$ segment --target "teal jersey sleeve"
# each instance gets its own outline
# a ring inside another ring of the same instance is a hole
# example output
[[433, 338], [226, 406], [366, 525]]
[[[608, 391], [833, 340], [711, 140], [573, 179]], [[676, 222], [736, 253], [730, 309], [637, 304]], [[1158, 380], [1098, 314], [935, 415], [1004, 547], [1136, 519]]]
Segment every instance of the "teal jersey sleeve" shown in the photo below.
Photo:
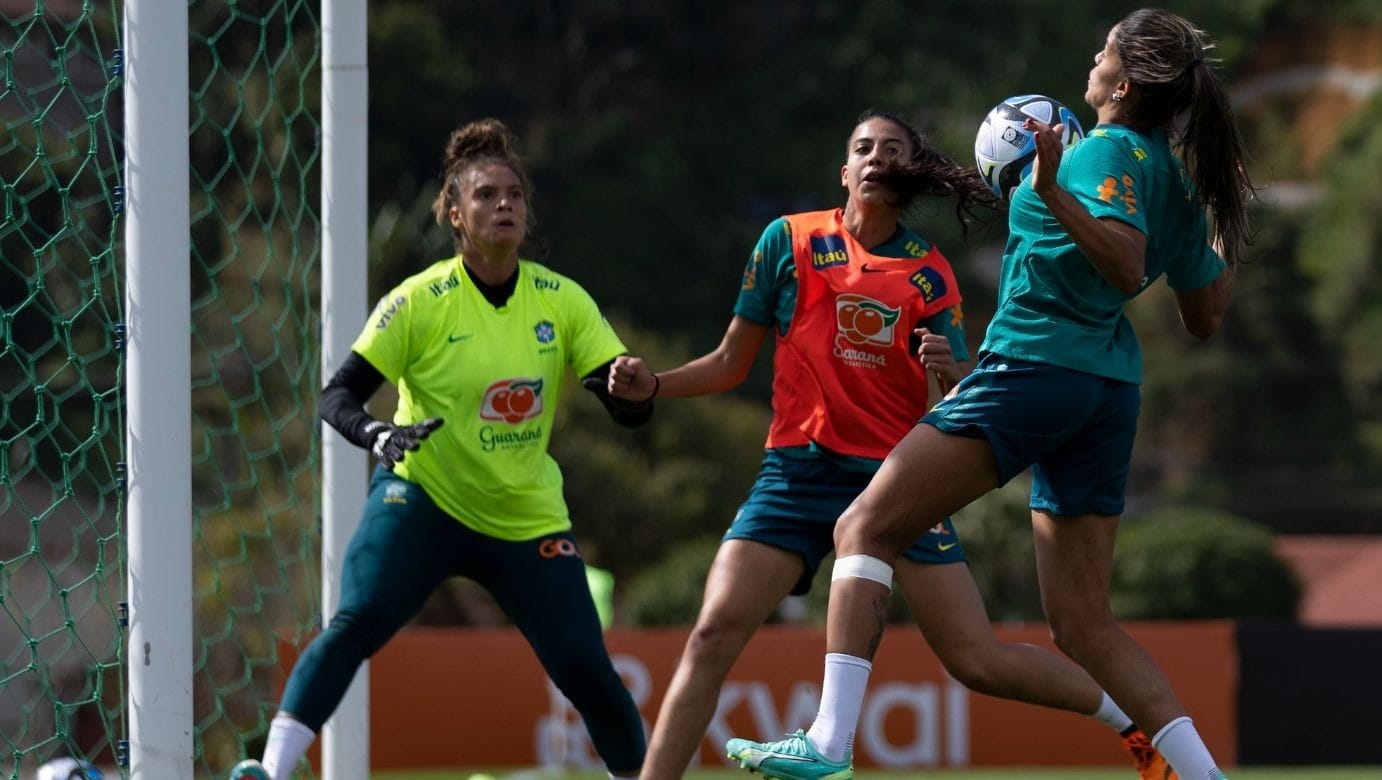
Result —
[[756, 245], [745, 269], [738, 298], [734, 308], [734, 314], [761, 325], [776, 325], [779, 333], [785, 333], [795, 307], [795, 265], [793, 260], [791, 235], [788, 221], [785, 217], [776, 219], [766, 227]]
[[1147, 234], [1146, 209], [1139, 208], [1138, 197], [1143, 192], [1142, 169], [1138, 164], [1133, 147], [1124, 138], [1096, 129], [1067, 152], [1069, 159], [1062, 162], [1057, 179], [1067, 191], [1096, 218], [1114, 218], [1129, 224]]
[[1097, 218], [1114, 218], [1131, 225], [1149, 237], [1148, 278], [1155, 279], [1164, 269], [1169, 287], [1180, 290], [1196, 289], [1212, 282], [1221, 272], [1224, 264], [1208, 243], [1207, 220], [1180, 161], [1173, 157], [1160, 135], [1144, 136], [1121, 129], [1097, 128], [1071, 150], [1071, 165], [1061, 167], [1065, 187]]
[[1198, 207], [1198, 201], [1194, 199], [1195, 206], [1186, 208], [1183, 216], [1185, 224], [1171, 232], [1183, 238], [1183, 243], [1166, 265], [1166, 283], [1173, 289], [1182, 291], [1199, 289], [1213, 282], [1224, 270], [1226, 263], [1209, 244], [1207, 219], [1203, 209]]
[[954, 360], [958, 362], [970, 361], [971, 357], [967, 346], [963, 322], [963, 315], [961, 306], [957, 305], [936, 313], [922, 322], [922, 326], [931, 332], [943, 335], [947, 338], [950, 344]]
[[1199, 289], [1215, 281], [1222, 273], [1226, 266], [1225, 261], [1206, 243], [1202, 243], [1197, 246], [1192, 245], [1187, 248], [1183, 256], [1185, 262], [1175, 263], [1168, 267], [1166, 279], [1168, 285], [1173, 289], [1183, 291]]

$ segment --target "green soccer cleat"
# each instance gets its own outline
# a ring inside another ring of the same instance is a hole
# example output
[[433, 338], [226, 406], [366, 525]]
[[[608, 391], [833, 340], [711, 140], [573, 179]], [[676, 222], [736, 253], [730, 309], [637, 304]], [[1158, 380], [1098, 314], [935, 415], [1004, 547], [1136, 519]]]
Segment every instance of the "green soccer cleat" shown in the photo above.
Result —
[[842, 761], [836, 762], [827, 759], [818, 752], [803, 730], [798, 730], [785, 739], [777, 742], [763, 743], [737, 738], [729, 740], [727, 744], [727, 754], [730, 759], [738, 761], [740, 767], [752, 773], [762, 774], [768, 780], [852, 780], [854, 774], [851, 754]]
[[252, 759], [246, 759], [235, 766], [231, 771], [228, 780], [272, 780], [259, 761]]

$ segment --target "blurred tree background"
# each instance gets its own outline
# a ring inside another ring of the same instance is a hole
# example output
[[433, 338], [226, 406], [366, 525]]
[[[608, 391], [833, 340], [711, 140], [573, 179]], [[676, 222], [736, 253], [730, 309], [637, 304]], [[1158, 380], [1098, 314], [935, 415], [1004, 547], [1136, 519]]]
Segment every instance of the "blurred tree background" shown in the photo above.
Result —
[[[1039, 91], [1065, 101], [1090, 125], [1093, 113], [1081, 103], [1087, 71], [1110, 26], [1138, 3], [1076, 0], [1055, 6], [1030, 0], [930, 3], [923, 12], [899, 2], [537, 2], [396, 0], [370, 7], [371, 283], [375, 295], [450, 249], [426, 208], [436, 193], [441, 146], [450, 128], [480, 116], [499, 116], [518, 132], [534, 176], [539, 230], [528, 254], [581, 281], [616, 320], [632, 349], [662, 368], [714, 348], [730, 318], [744, 263], [764, 224], [782, 213], [841, 204], [837, 173], [855, 116], [870, 106], [908, 115], [956, 160], [969, 160], [973, 133], [988, 107], [1007, 95]], [[1184, 1], [1165, 4], [1209, 30], [1253, 153], [1248, 167], [1262, 189], [1251, 211], [1257, 234], [1228, 319], [1217, 338], [1199, 343], [1180, 328], [1171, 294], [1161, 285], [1130, 308], [1146, 354], [1147, 378], [1123, 548], [1145, 545], [1135, 530], [1171, 505], [1193, 508], [1204, 530], [1190, 546], [1234, 545], [1242, 521], [1265, 531], [1243, 543], [1267, 551], [1271, 533], [1382, 532], [1382, 349], [1382, 275], [1377, 214], [1382, 212], [1381, 10], [1375, 3], [1254, 0], [1232, 4]], [[616, 570], [630, 621], [674, 622], [694, 613], [709, 556], [751, 481], [767, 420], [770, 355], [764, 354], [746, 385], [729, 397], [663, 403], [647, 430], [616, 431], [593, 404], [576, 397], [553, 449], [565, 468], [573, 517], [591, 560]], [[1040, 617], [1025, 526], [1024, 483], [967, 509], [959, 525], [996, 618]], [[943, 203], [925, 203], [911, 221], [941, 246], [962, 278], [971, 347], [977, 347], [993, 305], [1004, 219], [964, 238]], [[1248, 607], [1225, 595], [1216, 614], [1291, 614], [1295, 601], [1274, 591]], [[1293, 595], [1294, 585], [1268, 552], [1261, 560]], [[1134, 598], [1119, 598], [1124, 614], [1141, 616]], [[1119, 586], [1130, 592], [1155, 585], [1132, 580]]]

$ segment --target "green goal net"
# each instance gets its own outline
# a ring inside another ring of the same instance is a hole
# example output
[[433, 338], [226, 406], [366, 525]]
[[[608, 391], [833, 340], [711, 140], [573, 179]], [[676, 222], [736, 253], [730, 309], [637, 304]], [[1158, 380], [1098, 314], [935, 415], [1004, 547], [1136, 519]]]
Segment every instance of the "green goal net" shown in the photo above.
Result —
[[278, 644], [303, 645], [320, 620], [316, 389], [320, 386], [317, 312], [319, 237], [319, 24], [314, 5], [302, 0], [260, 1], [195, 0], [189, 5], [192, 288], [192, 461], [194, 532], [194, 731], [197, 769], [220, 777], [242, 756], [258, 757], [282, 682]]
[[[127, 748], [125, 615], [123, 347], [121, 4], [110, 0], [59, 2], [0, 2], [0, 318], [4, 341], [0, 357], [0, 778], [29, 778], [40, 763], [62, 756], [86, 758], [119, 777]], [[318, 441], [315, 396], [320, 383], [318, 329], [320, 24], [315, 4], [290, 0], [190, 0], [189, 8], [191, 245], [192, 489], [194, 629], [192, 648], [196, 775], [220, 778], [240, 757], [258, 754], [284, 680], [279, 648], [304, 644], [320, 622]]]
[[68, 3], [63, 11], [8, 2], [0, 6], [0, 153], [0, 330], [5, 338], [0, 351], [0, 778], [32, 777], [32, 767], [57, 756], [84, 755], [113, 764], [123, 727], [123, 647], [120, 627], [123, 596], [121, 354], [117, 232], [121, 204], [119, 130], [120, 77], [116, 19], [110, 9]]

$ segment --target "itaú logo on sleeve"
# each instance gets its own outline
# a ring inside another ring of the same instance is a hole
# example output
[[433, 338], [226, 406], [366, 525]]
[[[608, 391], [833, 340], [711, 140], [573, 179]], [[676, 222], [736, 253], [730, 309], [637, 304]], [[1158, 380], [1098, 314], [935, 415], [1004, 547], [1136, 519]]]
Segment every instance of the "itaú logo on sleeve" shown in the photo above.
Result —
[[480, 409], [480, 418], [487, 420], [501, 420], [510, 424], [515, 424], [541, 415], [543, 411], [543, 378], [513, 378], [494, 382], [485, 390]]

